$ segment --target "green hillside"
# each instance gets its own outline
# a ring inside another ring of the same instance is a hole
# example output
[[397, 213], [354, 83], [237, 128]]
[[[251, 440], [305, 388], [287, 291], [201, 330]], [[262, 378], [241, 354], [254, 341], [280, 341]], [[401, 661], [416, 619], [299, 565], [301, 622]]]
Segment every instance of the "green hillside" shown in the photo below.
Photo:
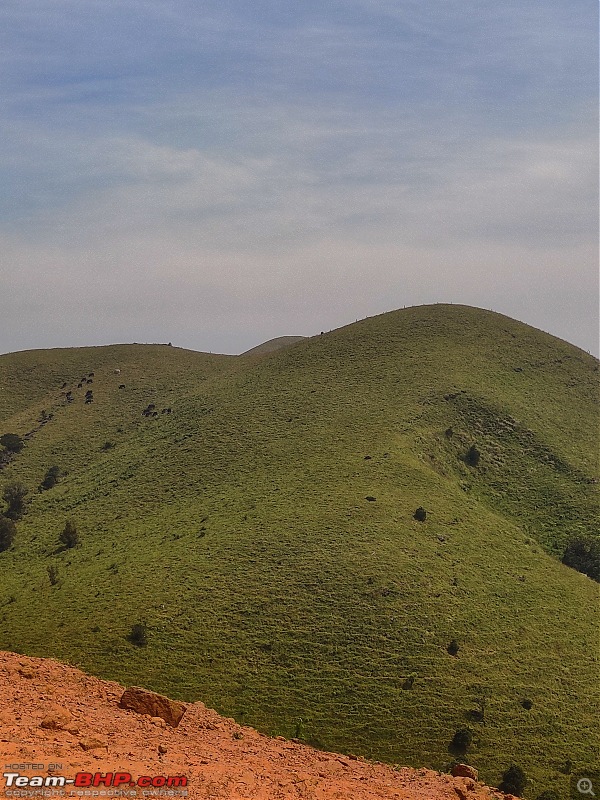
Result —
[[[449, 745], [457, 728], [470, 727], [474, 739], [466, 757], [493, 786], [513, 762], [529, 775], [528, 797], [551, 788], [568, 797], [569, 774], [595, 765], [600, 744], [597, 720], [600, 666], [597, 582], [559, 562], [569, 538], [576, 534], [598, 535], [598, 361], [575, 347], [509, 318], [469, 307], [440, 305], [411, 308], [371, 318], [259, 358], [208, 355], [155, 344], [27, 352], [0, 356], [0, 433], [31, 434], [0, 475], [2, 483], [20, 480], [30, 489], [28, 513], [18, 523], [15, 544], [0, 555], [0, 648], [66, 660], [100, 676], [150, 687], [180, 699], [198, 700], [261, 730], [384, 761], [443, 769], [457, 756]], [[62, 549], [58, 536], [69, 518], [81, 533], [78, 547]], [[37, 492], [46, 470], [56, 464], [64, 475], [53, 489]], [[146, 624], [148, 644], [142, 648], [126, 640], [134, 623]], [[464, 461], [471, 445], [480, 453], [477, 465]], [[427, 510], [425, 522], [412, 517], [419, 506]], [[93, 384], [76, 385], [93, 371]]]

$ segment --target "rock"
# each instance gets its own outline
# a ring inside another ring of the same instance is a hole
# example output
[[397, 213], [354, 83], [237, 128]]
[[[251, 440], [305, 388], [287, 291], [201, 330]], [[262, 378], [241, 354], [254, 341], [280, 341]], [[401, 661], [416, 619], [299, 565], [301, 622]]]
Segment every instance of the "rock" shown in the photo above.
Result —
[[138, 713], [161, 718], [172, 727], [178, 726], [187, 708], [184, 704], [139, 687], [129, 687], [124, 692], [119, 703], [120, 708], [132, 710]]
[[41, 727], [47, 729], [65, 729], [71, 721], [71, 715], [68, 710], [56, 705], [52, 705], [47, 707], [45, 716], [40, 724]]
[[86, 737], [80, 740], [79, 745], [86, 751], [108, 747], [106, 741], [94, 736], [89, 736], [91, 737]]
[[18, 673], [23, 677], [27, 679], [33, 679], [34, 677], [34, 672], [31, 670], [27, 668], [19, 668]]
[[161, 744], [159, 744], [158, 747], [158, 753], [162, 755], [166, 754], [167, 752], [167, 748], [165, 745]]
[[461, 777], [470, 778], [476, 781], [478, 778], [478, 773], [476, 769], [466, 764], [460, 763], [456, 764], [452, 767], [451, 774], [456, 777]]

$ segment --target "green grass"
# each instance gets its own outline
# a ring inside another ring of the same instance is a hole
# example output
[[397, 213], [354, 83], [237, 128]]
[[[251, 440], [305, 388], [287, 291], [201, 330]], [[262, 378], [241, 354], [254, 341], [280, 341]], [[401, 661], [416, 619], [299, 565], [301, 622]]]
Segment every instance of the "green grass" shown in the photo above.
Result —
[[[577, 770], [592, 767], [598, 753], [598, 585], [558, 561], [568, 535], [575, 532], [597, 533], [597, 361], [569, 344], [502, 316], [467, 307], [442, 305], [406, 309], [366, 320], [260, 358], [213, 356], [168, 347], [133, 345], [20, 353], [0, 357], [0, 432], [33, 433], [1, 478], [22, 480], [31, 490], [31, 503], [12, 549], [0, 555], [0, 647], [30, 654], [60, 657], [103, 677], [140, 684], [185, 700], [199, 699], [227, 715], [271, 733], [293, 736], [301, 718], [304, 738], [318, 746], [392, 762], [444, 769], [454, 758], [448, 749], [456, 728], [470, 726], [475, 739], [467, 757], [491, 785], [513, 761], [530, 777], [529, 797], [551, 787], [567, 797], [566, 760]], [[67, 518], [74, 519], [82, 535], [79, 547], [60, 551], [58, 537]], [[93, 370], [94, 384], [74, 390], [75, 402], [67, 405], [59, 389]], [[54, 463], [67, 473], [55, 488], [38, 494], [36, 488]], [[147, 624], [149, 646], [138, 649], [125, 639], [136, 621]], [[478, 468], [467, 467], [462, 456], [473, 442], [482, 453]], [[149, 420], [140, 414], [149, 402], [173, 411]], [[420, 524], [411, 515], [422, 504], [428, 519]], [[58, 567], [58, 583], [51, 587], [46, 568]], [[455, 658], [446, 651], [452, 638], [460, 644]], [[41, 408], [55, 416], [39, 428]], [[93, 389], [94, 403], [83, 405], [85, 389]], [[484, 721], [472, 719], [484, 702]], [[413, 688], [402, 688], [414, 672]]]

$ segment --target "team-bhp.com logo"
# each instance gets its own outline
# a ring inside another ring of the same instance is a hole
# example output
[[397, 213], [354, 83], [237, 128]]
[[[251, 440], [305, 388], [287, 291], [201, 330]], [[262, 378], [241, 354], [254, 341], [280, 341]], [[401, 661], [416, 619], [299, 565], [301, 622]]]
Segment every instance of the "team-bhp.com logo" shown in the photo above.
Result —
[[[17, 790], [40, 789], [92, 789], [105, 788], [118, 789], [138, 787], [146, 790], [167, 789], [181, 789], [187, 786], [188, 781], [186, 776], [141, 776], [135, 779], [129, 772], [120, 771], [103, 773], [79, 772], [71, 778], [59, 775], [38, 775], [28, 776], [16, 771], [3, 773], [6, 790], [16, 790], [6, 792], [6, 796], [24, 796]], [[73, 795], [82, 793], [73, 791]], [[143, 794], [155, 794], [150, 791]]]

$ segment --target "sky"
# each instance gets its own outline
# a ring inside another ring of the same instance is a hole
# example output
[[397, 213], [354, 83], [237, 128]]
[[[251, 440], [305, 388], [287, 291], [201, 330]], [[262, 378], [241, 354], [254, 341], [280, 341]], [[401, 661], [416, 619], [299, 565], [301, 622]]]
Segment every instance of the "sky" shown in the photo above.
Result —
[[590, 0], [430, 0], [251, 0], [2, 0], [0, 20], [0, 352], [127, 342], [166, 342], [200, 351], [238, 353], [277, 335], [311, 335], [404, 306], [442, 302], [463, 303], [502, 312], [598, 354], [598, 5]]

